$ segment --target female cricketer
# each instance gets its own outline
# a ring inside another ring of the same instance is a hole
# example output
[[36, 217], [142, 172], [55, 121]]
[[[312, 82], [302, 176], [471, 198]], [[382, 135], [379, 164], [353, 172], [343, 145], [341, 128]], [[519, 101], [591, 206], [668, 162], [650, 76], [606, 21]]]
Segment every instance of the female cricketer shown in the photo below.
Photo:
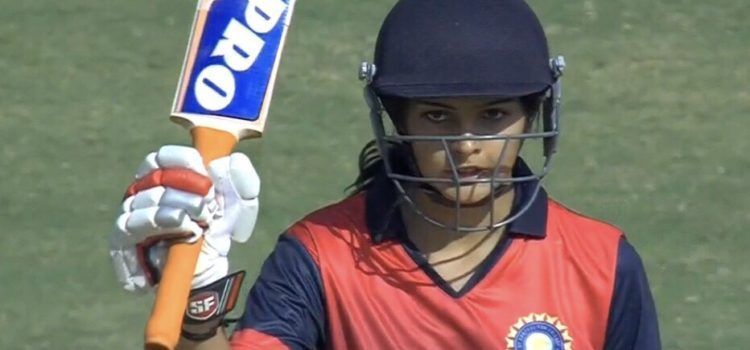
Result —
[[[109, 248], [119, 280], [128, 291], [150, 290], [157, 282], [167, 240], [179, 232], [190, 232], [188, 240], [205, 237], [182, 333], [181, 349], [410, 349], [647, 350], [660, 349], [656, 312], [641, 259], [618, 228], [574, 212], [549, 197], [539, 181], [548, 173], [559, 135], [562, 57], [550, 58], [545, 34], [534, 12], [521, 0], [400, 0], [386, 17], [378, 36], [373, 63], [363, 63], [361, 73], [375, 138], [360, 153], [360, 173], [349, 197], [309, 214], [282, 234], [247, 297], [245, 310], [230, 337], [224, 329], [222, 317], [234, 305], [241, 274], [228, 274], [227, 254], [231, 240], [244, 241], [250, 236], [257, 216], [259, 180], [247, 156], [236, 154], [214, 161], [205, 169], [195, 148], [166, 145], [146, 158], [136, 178], [166, 167], [183, 169], [186, 177], [213, 184], [209, 193], [159, 186], [134, 192], [125, 201]], [[538, 170], [519, 155], [522, 150], [538, 150]]]

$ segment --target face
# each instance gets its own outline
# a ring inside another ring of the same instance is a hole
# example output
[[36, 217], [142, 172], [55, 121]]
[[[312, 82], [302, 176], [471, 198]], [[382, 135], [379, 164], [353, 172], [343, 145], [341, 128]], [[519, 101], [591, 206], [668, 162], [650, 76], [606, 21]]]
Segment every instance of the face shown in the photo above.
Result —
[[[476, 204], [487, 198], [492, 192], [492, 185], [488, 183], [474, 183], [470, 181], [485, 178], [509, 178], [520, 149], [522, 141], [517, 139], [469, 140], [448, 141], [447, 148], [439, 141], [416, 141], [412, 143], [412, 149], [418, 167], [423, 177], [447, 179], [455, 179], [451, 162], [452, 158], [459, 179], [458, 186], [454, 183], [430, 183], [432, 187], [446, 199], [466, 205]], [[449, 98], [412, 101], [407, 105], [403, 132], [412, 135], [449, 136], [469, 136], [492, 135], [509, 136], [523, 134], [526, 129], [527, 119], [523, 108], [518, 99], [466, 98]], [[507, 184], [498, 183], [495, 187]]]

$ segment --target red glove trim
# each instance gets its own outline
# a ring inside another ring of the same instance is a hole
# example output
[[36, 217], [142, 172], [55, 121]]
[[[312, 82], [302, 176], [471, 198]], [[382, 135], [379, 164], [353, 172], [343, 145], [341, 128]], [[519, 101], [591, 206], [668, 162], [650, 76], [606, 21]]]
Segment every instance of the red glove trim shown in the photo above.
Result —
[[148, 174], [130, 185], [126, 191], [124, 198], [129, 197], [141, 191], [160, 186], [167, 187], [192, 193], [204, 196], [208, 194], [213, 184], [211, 178], [188, 169], [158, 169]]

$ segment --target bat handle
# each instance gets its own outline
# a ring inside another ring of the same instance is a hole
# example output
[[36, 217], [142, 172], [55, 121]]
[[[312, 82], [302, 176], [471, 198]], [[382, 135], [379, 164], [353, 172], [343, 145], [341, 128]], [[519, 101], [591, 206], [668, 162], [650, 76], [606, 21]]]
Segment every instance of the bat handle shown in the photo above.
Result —
[[[179, 342], [183, 319], [187, 305], [193, 276], [203, 241], [203, 236], [198, 241], [192, 244], [184, 243], [175, 243], [170, 246], [160, 282], [157, 290], [153, 308], [145, 329], [145, 350], [174, 350]], [[237, 142], [237, 138], [231, 133], [217, 129], [202, 127], [194, 127], [191, 131], [194, 146], [202, 156], [206, 166], [213, 160], [230, 154], [234, 146]]]

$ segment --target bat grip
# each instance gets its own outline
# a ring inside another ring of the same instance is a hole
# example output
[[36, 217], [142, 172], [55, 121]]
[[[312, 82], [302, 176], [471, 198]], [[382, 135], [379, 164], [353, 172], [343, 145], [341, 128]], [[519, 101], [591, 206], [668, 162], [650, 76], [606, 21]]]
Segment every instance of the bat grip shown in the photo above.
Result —
[[[203, 236], [197, 242], [190, 244], [182, 242], [172, 244], [168, 250], [167, 258], [157, 290], [152, 312], [146, 325], [144, 350], [174, 350], [179, 342], [183, 319], [187, 305], [193, 276], [203, 241]], [[206, 166], [213, 160], [230, 154], [237, 141], [236, 137], [231, 133], [213, 128], [195, 127], [191, 131], [194, 146], [202, 156]]]

